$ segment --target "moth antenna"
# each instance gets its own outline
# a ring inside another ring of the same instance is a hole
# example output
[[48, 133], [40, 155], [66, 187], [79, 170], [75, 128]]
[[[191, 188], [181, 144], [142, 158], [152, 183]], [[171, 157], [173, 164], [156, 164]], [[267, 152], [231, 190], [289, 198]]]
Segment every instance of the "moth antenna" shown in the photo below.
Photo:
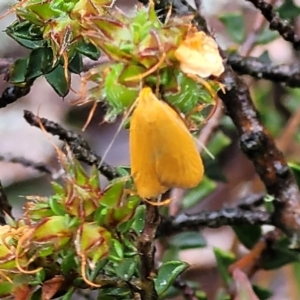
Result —
[[104, 161], [107, 155], [114, 143], [120, 131], [124, 124], [126, 119], [127, 119], [134, 109], [138, 98], [137, 98], [131, 106], [127, 113], [125, 114], [124, 118], [121, 122], [116, 131], [116, 132], [113, 137], [111, 141], [105, 151], [103, 155], [102, 156], [99, 166], [100, 167]]
[[198, 147], [198, 149], [199, 147], [201, 152], [202, 148], [209, 156], [211, 158], [214, 160], [215, 158], [214, 156], [204, 144], [205, 143], [203, 143], [197, 139], [195, 137], [194, 140], [195, 140]]

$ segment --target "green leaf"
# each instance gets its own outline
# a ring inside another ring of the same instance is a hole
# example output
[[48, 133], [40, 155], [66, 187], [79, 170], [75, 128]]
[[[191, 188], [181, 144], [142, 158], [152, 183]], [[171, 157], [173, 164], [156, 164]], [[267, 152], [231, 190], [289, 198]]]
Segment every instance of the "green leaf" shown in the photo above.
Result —
[[[203, 117], [200, 111], [195, 115], [195, 108], [203, 104], [213, 104], [215, 100], [214, 99], [209, 91], [202, 85], [198, 83], [187, 75], [180, 71], [176, 71], [172, 68], [167, 68], [162, 76], [166, 82], [163, 86], [162, 94], [164, 99], [169, 103], [177, 108], [185, 114], [193, 113], [192, 114], [193, 117]], [[218, 90], [217, 86], [213, 82], [207, 81], [208, 84], [210, 84], [213, 90]], [[153, 85], [156, 84], [156, 77]]]
[[[49, 22], [52, 18], [54, 19], [59, 17], [63, 12], [58, 10], [53, 7], [58, 2], [54, 0], [49, 2], [49, 1], [41, 3], [40, 1], [33, 1], [36, 3], [31, 3], [31, 5], [27, 8], [29, 9], [23, 10], [22, 18], [30, 19], [30, 21], [38, 24], [39, 23], [39, 19], [44, 20], [49, 20]], [[54, 1], [54, 5], [53, 4]]]
[[299, 298], [300, 294], [300, 264], [297, 262], [293, 264], [293, 268], [294, 280], [297, 290], [297, 298]]
[[245, 19], [244, 15], [240, 12], [229, 12], [231, 13], [227, 13], [220, 16], [219, 19], [225, 26], [229, 35], [235, 43], [239, 44], [243, 42], [245, 38]]
[[126, 166], [118, 166], [117, 168], [116, 166], [116, 171], [120, 177], [129, 177], [130, 175], [130, 167]]
[[122, 79], [136, 74], [136, 66], [126, 66], [122, 63], [118, 63], [113, 65], [109, 73], [105, 79], [105, 91], [108, 102], [116, 112], [116, 114], [120, 113], [124, 108], [128, 108], [135, 100], [138, 96], [139, 90], [139, 85], [133, 86], [127, 86], [122, 83]]
[[36, 49], [42, 47], [44, 45], [44, 41], [43, 40], [39, 41], [33, 41], [26, 39], [25, 39], [18, 37], [14, 37], [10, 34], [7, 35], [9, 35], [19, 44], [24, 47], [30, 49]]
[[72, 286], [67, 292], [60, 300], [71, 300], [73, 295], [75, 291], [75, 290]]
[[214, 252], [216, 259], [217, 263], [217, 267], [222, 278], [226, 285], [231, 285], [229, 284], [233, 281], [232, 280], [231, 276], [228, 271], [228, 267], [235, 261], [235, 257], [234, 256], [231, 252], [225, 251], [222, 250], [218, 248], [214, 248]]
[[274, 31], [272, 31], [268, 28], [267, 27], [262, 31], [261, 31], [255, 42], [256, 45], [264, 45], [269, 43], [273, 41], [279, 37], [279, 36], [278, 32]]
[[162, 260], [162, 262], [166, 262], [171, 261], [179, 260], [179, 253], [178, 248], [174, 247], [169, 247], [164, 253]]
[[80, 74], [82, 71], [83, 65], [82, 58], [81, 54], [77, 53], [76, 53], [69, 63], [68, 68], [72, 73], [76, 74]]
[[13, 283], [7, 282], [0, 282], [0, 296], [2, 297], [7, 296], [12, 293], [15, 286]]
[[134, 221], [131, 226], [133, 230], [135, 230], [136, 233], [140, 234], [144, 228], [145, 222], [145, 216], [146, 210], [145, 205], [139, 205], [141, 206], [137, 207], [134, 217]]
[[265, 288], [255, 285], [252, 286], [253, 290], [259, 299], [260, 300], [266, 300], [270, 298], [273, 294], [271, 291]]
[[42, 295], [42, 289], [40, 288], [34, 292], [31, 297], [30, 300], [40, 300]]
[[123, 260], [124, 258], [123, 246], [118, 240], [114, 239], [113, 238], [112, 242], [109, 255], [109, 258], [114, 261], [119, 262]]
[[206, 157], [208, 158], [203, 158], [203, 162], [204, 166], [205, 174], [209, 179], [216, 181], [225, 182], [226, 184], [227, 180], [227, 179], [223, 172], [219, 162], [217, 158], [213, 159], [210, 157]]
[[[124, 238], [122, 242], [124, 245], [124, 257], [128, 258], [137, 257], [138, 250], [137, 250], [136, 246], [137, 246], [135, 241], [129, 240], [131, 239]], [[130, 236], [130, 233], [129, 234]]]
[[137, 263], [136, 258], [138, 257], [133, 257], [129, 258], [124, 258], [124, 260], [117, 265], [115, 269], [116, 275], [125, 281], [130, 281], [133, 276], [135, 272], [137, 267]]
[[46, 274], [44, 269], [43, 269], [38, 272], [37, 273], [35, 277], [36, 277], [36, 282], [39, 284], [43, 283], [45, 279], [45, 276]]
[[99, 293], [97, 299], [100, 300], [113, 300], [117, 299], [124, 300], [133, 299], [127, 297], [131, 295], [131, 293], [130, 289], [126, 287], [118, 288], [115, 287], [111, 288], [104, 288], [106, 287], [99, 289]]
[[285, 0], [284, 2], [283, 0], [283, 5], [280, 6], [277, 10], [281, 18], [286, 19], [290, 19], [298, 17], [300, 13], [300, 7], [296, 5], [295, 4], [293, 0]]
[[102, 197], [100, 201], [102, 205], [109, 207], [114, 207], [119, 200], [122, 195], [124, 187], [124, 182], [120, 181], [119, 181], [110, 186], [104, 191], [104, 195]]
[[198, 300], [208, 300], [206, 293], [203, 291], [196, 291], [196, 296]]
[[32, 79], [34, 79], [44, 74], [49, 72], [54, 68], [53, 65], [53, 54], [51, 49], [49, 48], [37, 48], [39, 49], [34, 49], [30, 54], [28, 61], [27, 71], [26, 74], [26, 78], [27, 80]]
[[217, 294], [215, 298], [215, 300], [230, 300], [233, 298], [228, 294], [229, 293], [223, 290], [224, 289], [219, 289], [217, 292]]
[[93, 60], [97, 60], [100, 56], [101, 53], [97, 47], [90, 43], [87, 43], [82, 41], [76, 46], [76, 50], [83, 55], [88, 57]]
[[[6, 29], [6, 33], [13, 39], [22, 46], [27, 48], [30, 49], [35, 49], [43, 46], [45, 43], [42, 36], [42, 33], [39, 28], [37, 33], [35, 29], [34, 31], [31, 23], [26, 21], [20, 23], [17, 21], [14, 23]], [[29, 34], [30, 32], [35, 34], [32, 36]]]
[[50, 197], [49, 200], [49, 205], [51, 209], [54, 214], [59, 216], [63, 216], [67, 213], [66, 212], [64, 205], [59, 201], [60, 197], [58, 195], [58, 197], [54, 195], [55, 196]]
[[12, 66], [9, 73], [9, 82], [13, 84], [18, 84], [26, 82], [26, 76], [28, 61], [28, 59], [24, 58], [20, 58], [19, 60], [18, 58]]
[[192, 231], [188, 232], [184, 232], [174, 235], [169, 242], [170, 246], [176, 247], [181, 250], [187, 249], [200, 248], [201, 248], [206, 246], [206, 242], [203, 237], [202, 237], [198, 231]]
[[190, 266], [187, 263], [179, 261], [170, 261], [165, 263], [159, 268], [158, 272], [157, 277], [155, 280], [155, 287], [157, 292], [159, 296], [162, 296], [168, 289], [173, 283], [180, 274]]
[[[158, 298], [161, 300], [164, 299], [172, 299], [176, 298], [177, 299], [176, 297], [180, 297], [181, 293], [181, 291], [177, 288], [173, 287], [175, 286], [170, 286], [170, 288], [164, 293], [163, 297]], [[197, 300], [199, 299], [197, 298], [196, 298]]]
[[268, 51], [264, 51], [259, 57], [259, 60], [264, 63], [271, 63], [272, 61], [270, 58], [269, 53]]
[[[225, 147], [231, 144], [231, 139], [221, 131], [218, 131], [213, 137], [209, 143], [208, 148], [210, 153], [214, 156], [215, 156], [221, 152]], [[203, 156], [208, 156], [208, 154], [204, 151], [203, 150], [204, 154]]]
[[260, 238], [262, 233], [261, 230], [260, 226], [256, 225], [240, 225], [236, 226], [232, 226], [232, 227], [236, 234], [240, 242], [244, 245], [249, 249], [250, 249], [257, 243]]
[[263, 261], [261, 265], [263, 269], [270, 270], [280, 268], [281, 266], [294, 262], [299, 262], [300, 260], [299, 252], [298, 251], [289, 249], [290, 243], [289, 239], [285, 237], [277, 241], [272, 248], [272, 251], [270, 251], [268, 259]]
[[201, 182], [198, 186], [190, 190], [184, 197], [182, 203], [182, 207], [186, 209], [193, 206], [203, 199], [204, 197], [208, 195], [213, 191], [214, 191], [216, 187], [216, 183], [205, 176]]
[[45, 77], [47, 81], [52, 87], [59, 96], [64, 97], [68, 94], [69, 90], [69, 85], [65, 77], [64, 70], [63, 66], [59, 65], [53, 70], [53, 71], [45, 75]]
[[75, 253], [73, 251], [69, 251], [62, 259], [61, 265], [61, 269], [63, 273], [63, 274], [68, 275], [73, 268], [76, 267], [75, 257]]
[[[202, 157], [203, 159], [204, 167], [206, 176], [211, 179], [217, 181], [226, 182], [227, 180], [225, 176], [222, 171], [221, 166], [220, 166], [217, 158], [213, 159], [211, 157], [207, 152], [203, 151]], [[218, 131], [215, 135], [210, 142], [208, 146], [209, 152], [215, 157], [229, 145], [231, 144], [231, 139], [221, 131]]]

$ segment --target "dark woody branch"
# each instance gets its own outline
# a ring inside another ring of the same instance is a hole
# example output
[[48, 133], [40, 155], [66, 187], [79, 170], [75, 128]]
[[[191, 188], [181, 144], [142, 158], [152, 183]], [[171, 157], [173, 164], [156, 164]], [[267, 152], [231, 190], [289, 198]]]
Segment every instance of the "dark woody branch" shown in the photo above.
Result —
[[32, 112], [25, 110], [24, 115], [25, 120], [31, 125], [40, 128], [40, 124], [42, 124], [46, 131], [53, 135], [58, 136], [60, 140], [68, 144], [71, 150], [77, 159], [89, 165], [96, 165], [100, 173], [105, 176], [109, 180], [111, 180], [119, 176], [118, 175], [115, 169], [103, 161], [101, 164], [101, 157], [94, 153], [90, 148], [87, 142], [78, 134], [72, 131], [63, 128], [55, 122], [47, 120], [46, 118], [42, 118], [35, 116]]
[[161, 223], [158, 228], [157, 237], [168, 236], [181, 232], [186, 231], [196, 231], [203, 227], [216, 228], [223, 226], [242, 225], [261, 225], [272, 224], [272, 217], [270, 213], [263, 211], [258, 210], [256, 211], [248, 211], [244, 209], [238, 208], [225, 208], [218, 211], [203, 211], [198, 213], [194, 215], [180, 214], [173, 218], [169, 218], [163, 219]]
[[[293, 236], [294, 240], [300, 241], [300, 195], [298, 187], [294, 177], [286, 162], [282, 153], [278, 150], [272, 137], [263, 125], [254, 106], [247, 85], [233, 71], [230, 66], [227, 65], [224, 72], [219, 79], [225, 88], [224, 93], [221, 89], [218, 94], [235, 126], [239, 136], [241, 149], [252, 162], [265, 187], [268, 194], [274, 197], [274, 212], [272, 215], [272, 223], [289, 235]], [[205, 21], [198, 12], [189, 7], [190, 12], [195, 15], [194, 21], [195, 21], [199, 30], [207, 29]], [[281, 24], [272, 11], [272, 7], [264, 6], [263, 1], [251, 1], [263, 6], [272, 18], [272, 29], [277, 24]], [[289, 26], [279, 26], [279, 32], [283, 34], [283, 29], [288, 32]], [[290, 34], [285, 34], [285, 36], [290, 36]]]
[[38, 163], [31, 160], [27, 159], [23, 157], [19, 157], [8, 155], [0, 155], [0, 161], [8, 162], [11, 163], [15, 164], [19, 164], [25, 167], [28, 167], [41, 173], [49, 175], [53, 175], [53, 170], [44, 163]]
[[295, 30], [292, 25], [289, 24], [286, 20], [282, 20], [277, 13], [273, 11], [273, 6], [270, 4], [262, 0], [246, 0], [246, 1], [250, 2], [258, 9], [259, 9], [270, 25], [269, 26], [270, 29], [278, 32], [283, 38], [285, 40], [291, 43], [296, 51], [300, 49], [300, 40], [298, 36], [296, 35]]
[[274, 140], [264, 127], [254, 106], [247, 86], [241, 79], [237, 77], [228, 66], [220, 79], [226, 88], [225, 93], [219, 91], [219, 96], [222, 100], [224, 104], [228, 114], [234, 122], [240, 138], [240, 145], [242, 150], [253, 163], [257, 173], [265, 185], [268, 194], [275, 198], [274, 205], [275, 210], [272, 216], [272, 222], [279, 228], [289, 234], [292, 234], [298, 238], [300, 233], [300, 197], [298, 188], [294, 177], [285, 160], [283, 155], [276, 146]]
[[227, 59], [227, 63], [231, 66], [233, 70], [239, 74], [244, 75], [249, 75], [255, 78], [260, 79], [265, 79], [270, 81], [283, 83], [287, 86], [294, 87], [300, 87], [300, 66], [295, 64], [291, 65], [276, 65], [270, 62], [266, 63], [263, 62], [257, 58], [251, 57], [243, 57], [237, 54], [230, 54]]

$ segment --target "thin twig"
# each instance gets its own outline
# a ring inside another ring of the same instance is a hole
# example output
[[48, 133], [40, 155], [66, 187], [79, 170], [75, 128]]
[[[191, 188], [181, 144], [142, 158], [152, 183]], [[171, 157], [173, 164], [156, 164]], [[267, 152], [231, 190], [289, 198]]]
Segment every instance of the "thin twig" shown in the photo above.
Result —
[[201, 10], [202, 0], [194, 0], [194, 3], [197, 11], [200, 13]]
[[266, 2], [262, 0], [245, 0], [252, 3], [256, 8], [260, 10], [263, 15], [269, 23], [269, 27], [270, 29], [278, 32], [283, 38], [285, 40], [291, 43], [296, 51], [300, 49], [300, 40], [295, 31], [294, 27], [287, 22], [286, 20], [282, 20], [279, 16], [279, 14], [273, 11], [273, 6], [269, 3]]
[[25, 120], [31, 125], [40, 128], [40, 121], [48, 133], [49, 132], [53, 135], [58, 135], [59, 139], [67, 143], [77, 159], [89, 165], [96, 165], [100, 173], [105, 176], [109, 181], [119, 176], [116, 170], [105, 162], [101, 162], [101, 157], [94, 153], [90, 148], [87, 142], [78, 134], [70, 130], [67, 130], [63, 128], [58, 124], [45, 118], [41, 118], [37, 116], [35, 116], [32, 112], [25, 110], [24, 115]]
[[39, 172], [49, 175], [53, 175], [53, 170], [43, 163], [38, 163], [31, 160], [27, 159], [23, 157], [17, 157], [10, 155], [0, 155], [0, 161], [19, 164], [25, 167], [29, 167]]
[[[257, 40], [259, 34], [267, 22], [267, 21], [262, 15], [259, 11], [256, 15], [256, 17], [252, 24], [253, 24], [252, 30], [248, 34], [246, 39], [240, 48], [239, 53], [240, 55], [244, 56], [248, 56], [251, 52]], [[276, 1], [274, 0], [270, 1], [271, 6]]]

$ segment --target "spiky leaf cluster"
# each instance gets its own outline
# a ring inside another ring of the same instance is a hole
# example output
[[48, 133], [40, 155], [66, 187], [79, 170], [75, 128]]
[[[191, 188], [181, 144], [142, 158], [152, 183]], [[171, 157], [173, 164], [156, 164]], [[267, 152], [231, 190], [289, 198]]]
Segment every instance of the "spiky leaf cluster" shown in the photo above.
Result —
[[[25, 211], [22, 217], [16, 221], [7, 218], [8, 225], [0, 227], [0, 293], [1, 299], [13, 295], [25, 286], [29, 293], [44, 293], [43, 288], [37, 290], [41, 283], [51, 279], [59, 277], [65, 292], [77, 287], [97, 287], [104, 286], [118, 275], [115, 267], [131, 259], [133, 270], [131, 276], [137, 275], [137, 268], [134, 262], [137, 253], [136, 246], [136, 240], [141, 220], [137, 209], [140, 202], [139, 197], [132, 195], [126, 187], [128, 183], [123, 180], [111, 183], [101, 190], [97, 170], [93, 169], [89, 176], [84, 170], [80, 164], [70, 156], [64, 158], [62, 165], [65, 171], [63, 184], [53, 183], [55, 193], [49, 197], [31, 196], [25, 204]], [[63, 288], [58, 287], [56, 292]]]

